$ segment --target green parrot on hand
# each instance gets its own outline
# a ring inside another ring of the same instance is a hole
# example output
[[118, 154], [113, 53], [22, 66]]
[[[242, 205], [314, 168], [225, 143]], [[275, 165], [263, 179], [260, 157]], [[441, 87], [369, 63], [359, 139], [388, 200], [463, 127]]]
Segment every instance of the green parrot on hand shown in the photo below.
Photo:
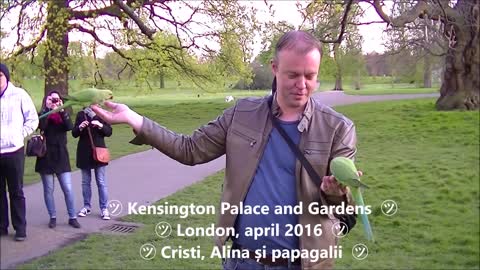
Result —
[[93, 104], [97, 104], [102, 103], [107, 100], [113, 98], [113, 94], [111, 90], [92, 88], [87, 88], [71, 94], [71, 95], [64, 97], [67, 101], [61, 106], [57, 108], [39, 116], [39, 119], [46, 117], [51, 114], [60, 111], [65, 108], [70, 106], [77, 105], [83, 106], [83, 107], [92, 105]]
[[[330, 166], [330, 170], [337, 181], [341, 183], [350, 187], [352, 195], [356, 205], [361, 206], [365, 206], [360, 188], [368, 188], [368, 186], [361, 182], [355, 165], [353, 161], [345, 157], [336, 157], [331, 161]], [[361, 219], [363, 224], [366, 237], [369, 241], [374, 241], [373, 234], [367, 215], [364, 213], [358, 213]]]

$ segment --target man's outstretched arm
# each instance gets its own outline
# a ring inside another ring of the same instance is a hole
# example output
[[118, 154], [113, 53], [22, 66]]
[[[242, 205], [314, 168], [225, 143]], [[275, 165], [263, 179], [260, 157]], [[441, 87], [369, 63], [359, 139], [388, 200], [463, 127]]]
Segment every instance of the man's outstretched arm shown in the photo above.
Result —
[[140, 115], [125, 105], [111, 102], [105, 102], [105, 104], [111, 111], [104, 110], [97, 106], [92, 106], [92, 109], [103, 119], [108, 123], [114, 124], [123, 123], [131, 126], [137, 136], [130, 142], [134, 144], [146, 144], [151, 145], [170, 157], [184, 164], [193, 165], [207, 162], [219, 157], [225, 153], [227, 131], [233, 116], [234, 108], [228, 109], [220, 116], [216, 120], [212, 121], [196, 130], [189, 136], [178, 134], [162, 126], [146, 117]]

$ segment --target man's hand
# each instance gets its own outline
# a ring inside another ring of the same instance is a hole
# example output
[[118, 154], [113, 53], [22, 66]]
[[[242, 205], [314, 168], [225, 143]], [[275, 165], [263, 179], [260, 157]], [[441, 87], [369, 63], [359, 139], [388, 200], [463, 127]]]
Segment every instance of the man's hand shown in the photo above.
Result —
[[89, 122], [85, 120], [85, 122], [84, 120], [81, 124], [80, 122], [79, 128], [81, 132], [83, 129], [89, 125]]
[[[330, 175], [331, 176], [324, 176], [322, 179], [322, 183], [320, 187], [320, 188], [326, 195], [337, 196], [342, 196], [346, 194], [347, 192], [347, 187], [338, 182], [334, 177]], [[363, 174], [363, 171], [359, 171], [357, 172], [360, 178]]]
[[107, 101], [103, 104], [112, 111], [105, 110], [96, 105], [92, 105], [91, 107], [96, 114], [105, 121], [110, 124], [127, 124], [131, 126], [135, 131], [135, 132], [139, 132], [142, 126], [143, 122], [143, 117], [134, 111], [130, 109], [127, 105], [123, 104]]
[[100, 129], [103, 127], [103, 124], [97, 120], [93, 120], [92, 122], [91, 120], [91, 124], [94, 126], [95, 126]]

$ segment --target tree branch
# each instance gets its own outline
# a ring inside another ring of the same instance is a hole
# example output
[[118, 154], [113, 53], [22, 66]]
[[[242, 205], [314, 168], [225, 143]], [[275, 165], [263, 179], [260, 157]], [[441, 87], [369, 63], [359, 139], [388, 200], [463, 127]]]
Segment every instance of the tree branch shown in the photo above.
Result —
[[74, 19], [83, 20], [89, 18], [95, 18], [101, 16], [109, 16], [117, 18], [121, 18], [122, 14], [122, 13], [119, 7], [114, 5], [113, 5], [98, 9], [88, 10], [72, 11], [72, 16]]
[[348, 23], [348, 15], [351, 9], [353, 2], [353, 0], [349, 0], [346, 4], [346, 5], [342, 19], [340, 23], [341, 25], [340, 32], [336, 39], [320, 39], [321, 42], [326, 43], [340, 43], [343, 41], [343, 37]]
[[396, 18], [392, 18], [387, 15], [384, 11], [380, 0], [374, 0], [372, 5], [373, 5], [377, 13], [384, 21], [393, 26], [397, 27], [401, 27], [408, 23], [412, 22], [416, 19], [427, 10], [428, 6], [425, 0], [420, 1], [411, 9], [405, 12]]
[[100, 72], [99, 64], [98, 63], [96, 53], [96, 47], [94, 42], [94, 47], [92, 51], [95, 65], [96, 70], [94, 74], [95, 86], [99, 85], [98, 84], [97, 79], [97, 73], [103, 85], [104, 81], [103, 78]]
[[149, 28], [134, 12], [134, 11], [121, 0], [115, 0], [115, 2], [120, 8], [122, 10], [135, 22], [143, 34], [146, 35], [149, 39], [153, 39], [153, 35], [154, 35], [156, 31]]
[[13, 53], [13, 56], [17, 56], [24, 53], [28, 52], [36, 48], [39, 43], [43, 38], [46, 32], [46, 26], [44, 25], [42, 30], [38, 37], [29, 45], [25, 47], [23, 46], [21, 46], [21, 47], [17, 52]]
[[0, 15], [0, 21], [3, 20], [5, 15], [6, 15], [12, 10], [19, 6], [22, 6], [22, 10], [23, 9], [27, 6], [35, 2], [35, 0], [27, 0], [29, 1], [21, 2], [17, 2], [14, 4], [9, 4], [5, 10], [2, 10], [1, 14]]
[[391, 25], [395, 27], [402, 27], [409, 23], [413, 22], [418, 18], [423, 18], [426, 14], [430, 18], [434, 20], [451, 21], [457, 17], [457, 13], [445, 3], [442, 4], [442, 0], [437, 0], [437, 4], [430, 4], [425, 0], [421, 0], [416, 3], [413, 7], [405, 12], [394, 18], [389, 16], [383, 11], [382, 2], [381, 0], [373, 0], [373, 2], [367, 1], [368, 3], [372, 5], [379, 16], [386, 22]]
[[30, 0], [21, 4], [21, 8], [20, 9], [18, 18], [17, 27], [16, 31], [17, 37], [16, 45], [21, 45], [20, 40], [22, 36], [20, 32], [22, 28], [21, 25], [23, 24], [24, 20], [24, 10], [34, 1]]
[[118, 48], [115, 45], [107, 43], [100, 39], [97, 34], [93, 30], [87, 29], [82, 26], [78, 24], [71, 24], [71, 27], [78, 30], [78, 31], [89, 34], [91, 36], [98, 42], [103, 45], [110, 48], [118, 54], [123, 58], [125, 59], [132, 60], [131, 58], [127, 56]]
[[381, 20], [383, 21], [377, 21], [363, 22], [357, 23], [349, 22], [348, 25], [353, 25], [357, 26], [364, 25], [379, 24], [382, 23], [380, 24], [385, 24], [385, 21]]
[[133, 70], [133, 68], [130, 63], [126, 62], [124, 66], [117, 74], [118, 81], [119, 80], [121, 80], [121, 76], [120, 78], [121, 73], [123, 73], [124, 69], [125, 71], [128, 66], [130, 66]]

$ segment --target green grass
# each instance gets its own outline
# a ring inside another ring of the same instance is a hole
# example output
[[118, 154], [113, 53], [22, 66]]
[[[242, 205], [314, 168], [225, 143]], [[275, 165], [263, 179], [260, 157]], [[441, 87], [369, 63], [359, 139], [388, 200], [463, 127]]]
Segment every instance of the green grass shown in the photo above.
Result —
[[[376, 95], [399, 94], [408, 94], [431, 93], [435, 93], [439, 91], [440, 86], [435, 86], [431, 88], [425, 88], [419, 87], [414, 84], [400, 83], [395, 84], [385, 83], [361, 83], [361, 90], [355, 90], [353, 82], [344, 82], [343, 87], [346, 94], [351, 95]], [[326, 82], [321, 82], [319, 90], [322, 91], [329, 91], [333, 89], [336, 83], [333, 82], [328, 81]]]
[[[245, 90], [238, 90], [214, 88], [209, 88], [201, 89], [194, 85], [184, 85], [177, 87], [175, 83], [170, 81], [166, 81], [166, 88], [162, 89], [157, 86], [153, 85], [151, 89], [144, 85], [138, 85], [134, 82], [130, 81], [123, 81], [119, 82], [109, 82], [116, 101], [123, 102], [127, 102], [131, 106], [152, 104], [156, 105], [161, 104], [172, 104], [184, 102], [211, 101], [217, 101], [224, 100], [226, 95], [231, 95], [235, 97], [258, 96], [264, 95], [271, 90], [257, 90], [253, 91]], [[29, 92], [37, 108], [40, 108], [43, 96], [44, 96], [43, 89], [44, 85], [43, 80], [37, 79], [26, 79], [22, 81], [22, 87]], [[71, 93], [90, 86], [76, 80], [69, 80], [70, 93]]]
[[[266, 95], [268, 91], [243, 91], [235, 90], [212, 92], [212, 93], [199, 90], [175, 89], [171, 87], [164, 89], [145, 90], [135, 86], [135, 83], [123, 83], [118, 89], [115, 89], [115, 101], [127, 104], [133, 109], [145, 116], [157, 119], [161, 123], [168, 126], [175, 131], [184, 132], [189, 132], [198, 126], [199, 124], [208, 122], [216, 117], [218, 112], [232, 105], [224, 101], [226, 95], [231, 95], [237, 98], [249, 96], [261, 96]], [[113, 136], [105, 139], [113, 159], [149, 149], [147, 146], [136, 146], [128, 143], [134, 136], [132, 129], [125, 125], [113, 125]], [[40, 109], [43, 96], [43, 81], [37, 79], [35, 80], [23, 80], [23, 86], [30, 94], [38, 110]], [[36, 157], [27, 157], [25, 161], [25, 167], [24, 182], [26, 185], [39, 182], [40, 180], [39, 176], [34, 169]], [[68, 132], [67, 147], [70, 154], [70, 161], [72, 169], [76, 170], [76, 151], [78, 139], [73, 138], [70, 132]], [[70, 81], [72, 88], [80, 88], [81, 83], [77, 81]], [[75, 121], [76, 112], [82, 108], [74, 107], [74, 112], [72, 116], [72, 121]]]
[[[178, 132], [190, 132], [202, 123], [206, 123], [216, 117], [223, 110], [232, 105], [223, 101], [218, 100], [209, 102], [207, 101], [196, 103], [184, 103], [168, 105], [137, 105], [131, 106], [135, 111], [150, 118], [155, 119], [160, 123]], [[131, 128], [126, 125], [112, 125], [113, 131], [112, 137], [106, 137], [106, 143], [113, 159], [133, 153], [140, 152], [151, 148], [146, 146], [138, 146], [128, 143], [134, 136]], [[27, 157], [25, 161], [25, 175], [24, 180], [25, 184], [31, 184], [39, 181], [38, 173], [35, 173], [34, 169], [36, 157]], [[69, 132], [68, 134], [67, 146], [70, 154], [70, 162], [73, 170], [76, 168], [76, 151], [78, 139], [73, 138]], [[128, 104], [136, 104], [133, 101]], [[72, 121], [75, 120], [73, 116]]]
[[[479, 269], [479, 150], [479, 112], [439, 112], [434, 110], [434, 98], [420, 100], [371, 103], [336, 108], [356, 122], [358, 141], [357, 167], [365, 172], [363, 179], [371, 188], [364, 192], [365, 201], [372, 206], [373, 212], [370, 218], [376, 240], [374, 244], [368, 242], [369, 256], [363, 261], [354, 260], [350, 251], [355, 243], [365, 242], [361, 223], [341, 242], [343, 249], [343, 258], [337, 260], [336, 269]], [[170, 237], [161, 239], [155, 235], [154, 226], [160, 221], [191, 226], [204, 227], [217, 221], [214, 215], [194, 216], [184, 219], [171, 215], [156, 216], [152, 215], [139, 216], [129, 215], [123, 220], [144, 223], [144, 227], [130, 236], [109, 236], [94, 234], [77, 243], [21, 266], [20, 269], [87, 269], [220, 269], [220, 260], [207, 258], [213, 246], [211, 237], [177, 237], [175, 229]], [[202, 205], [218, 205], [223, 177], [223, 171], [180, 191], [158, 202], [163, 203], [187, 205], [191, 203]], [[201, 246], [205, 260], [187, 259], [161, 259], [160, 248], [167, 245], [175, 246], [180, 245], [186, 248]], [[142, 260], [138, 254], [141, 244], [152, 243], [157, 247], [157, 256], [151, 261]], [[399, 206], [398, 213], [392, 217], [385, 217], [380, 210], [380, 204], [387, 199], [395, 200]], [[191, 117], [197, 113], [184, 113], [180, 108], [172, 114], [175, 121], [185, 121], [180, 131], [187, 132], [194, 130], [187, 121], [178, 116]], [[165, 122], [167, 113], [158, 108], [152, 118], [172, 127], [173, 122]], [[200, 104], [189, 104], [189, 111], [197, 112], [207, 108]], [[212, 113], [220, 113], [224, 106], [211, 103]], [[204, 119], [197, 119], [197, 124], [205, 123]], [[149, 107], [143, 107], [144, 112], [150, 111]]]
[[395, 85], [387, 84], [372, 84], [370, 85], [366, 85], [359, 90], [355, 90], [352, 86], [346, 86], [345, 93], [351, 95], [375, 95], [398, 94], [409, 94], [430, 93], [439, 93], [439, 87], [425, 88], [416, 87], [415, 85], [407, 84], [393, 84]]
[[[175, 82], [167, 81], [165, 90], [154, 86], [150, 90], [144, 85], [138, 85], [134, 82], [111, 82], [114, 86], [115, 101], [127, 104], [133, 109], [143, 113], [147, 116], [155, 116], [169, 110], [184, 110], [189, 113], [190, 104], [196, 104], [199, 108], [195, 115], [196, 119], [182, 116], [180, 121], [181, 125], [177, 127], [177, 120], [169, 116], [163, 118], [161, 123], [172, 123], [171, 129], [180, 131], [185, 125], [192, 129], [198, 126], [199, 119], [206, 121], [213, 119], [216, 115], [215, 108], [208, 108], [212, 103], [225, 108], [229, 106], [224, 101], [226, 95], [231, 95], [237, 98], [252, 96], [263, 96], [270, 92], [266, 90], [255, 91], [214, 89], [202, 90], [192, 85], [183, 85], [179, 87]], [[148, 149], [145, 145], [140, 147], [125, 143], [134, 137], [131, 129], [124, 125], [113, 126], [113, 137], [105, 139], [113, 159]], [[347, 94], [368, 95], [410, 93], [432, 93], [434, 89], [413, 88], [408, 84], [399, 84], [392, 88], [390, 84], [378, 84], [366, 84], [366, 88], [359, 91], [349, 90], [349, 85], [345, 85]], [[29, 92], [38, 109], [40, 109], [43, 96], [43, 80], [35, 79], [22, 81], [22, 86]], [[26, 185], [40, 181], [38, 174], [34, 170], [35, 158], [27, 157], [25, 164], [25, 174], [24, 181]], [[69, 136], [67, 140], [71, 166], [75, 170], [77, 140]], [[77, 90], [87, 86], [80, 81], [69, 80], [71, 90]], [[333, 84], [328, 82], [320, 86], [321, 91], [332, 88]], [[82, 108], [74, 107], [73, 122], [77, 111]]]
[[[177, 120], [170, 117], [163, 117], [162, 123], [173, 123], [169, 128], [180, 131], [182, 127], [187, 126], [192, 129], [198, 125], [200, 119], [207, 121], [213, 119], [216, 115], [215, 107], [209, 109], [209, 105], [214, 103], [223, 108], [228, 107], [224, 102], [225, 96], [230, 95], [239, 98], [250, 96], [262, 96], [267, 94], [269, 90], [252, 91], [242, 90], [209, 89], [203, 90], [191, 85], [186, 84], [179, 86], [174, 81], [166, 81], [166, 89], [161, 89], [153, 83], [151, 90], [145, 85], [139, 85], [131, 80], [124, 82], [109, 82], [114, 88], [115, 101], [125, 103], [134, 109], [145, 113], [145, 115], [154, 117], [158, 114], [172, 109], [189, 111], [190, 107], [187, 103], [197, 104], [199, 110], [195, 113], [196, 118], [182, 117], [179, 123], [188, 122], [177, 127]], [[124, 143], [134, 136], [131, 129], [124, 125], [113, 126], [113, 137], [105, 139], [113, 159], [148, 149], [145, 145], [140, 147]], [[398, 85], [392, 89], [390, 84], [368, 84], [362, 91], [349, 90], [346, 84], [346, 94], [373, 94], [416, 93], [431, 92], [432, 90], [417, 88], [408, 88], [412, 85]], [[22, 80], [22, 85], [30, 94], [38, 110], [40, 109], [43, 96], [43, 80], [37, 79]], [[28, 185], [40, 181], [38, 174], [34, 170], [35, 158], [29, 156], [25, 162], [25, 170], [24, 183]], [[69, 136], [67, 145], [70, 155], [70, 162], [73, 170], [75, 170], [77, 140]], [[76, 80], [70, 80], [69, 84], [72, 91], [87, 87], [83, 82]], [[322, 91], [333, 88], [333, 83], [327, 82], [319, 87]], [[82, 108], [74, 107], [73, 122], [77, 111]], [[368, 80], [381, 82], [378, 78]]]
[[[152, 83], [150, 88], [145, 84], [139, 85], [133, 81], [116, 81], [108, 83], [114, 92], [115, 100], [122, 102], [129, 102], [128, 105], [165, 104], [172, 104], [184, 102], [189, 102], [223, 100], [227, 95], [231, 95], [235, 97], [256, 96], [263, 96], [271, 90], [259, 90], [251, 91], [247, 90], [223, 89], [216, 87], [206, 87], [202, 89], [192, 84], [185, 84], [178, 86], [174, 81], [166, 81], [166, 88], [160, 89], [157, 84]], [[401, 83], [393, 84], [386, 82], [384, 78], [364, 78], [361, 90], [354, 90], [353, 83], [346, 81], [342, 84], [346, 93], [353, 95], [367, 95], [400, 94], [429, 93], [438, 92], [439, 87], [427, 88], [420, 88], [412, 84]], [[43, 96], [43, 88], [44, 84], [43, 80], [37, 79], [26, 79], [22, 81], [22, 86], [29, 92], [38, 108], [40, 108]], [[70, 92], [91, 86], [77, 80], [69, 80]], [[335, 82], [327, 81], [321, 81], [319, 91], [327, 91], [333, 89]]]

